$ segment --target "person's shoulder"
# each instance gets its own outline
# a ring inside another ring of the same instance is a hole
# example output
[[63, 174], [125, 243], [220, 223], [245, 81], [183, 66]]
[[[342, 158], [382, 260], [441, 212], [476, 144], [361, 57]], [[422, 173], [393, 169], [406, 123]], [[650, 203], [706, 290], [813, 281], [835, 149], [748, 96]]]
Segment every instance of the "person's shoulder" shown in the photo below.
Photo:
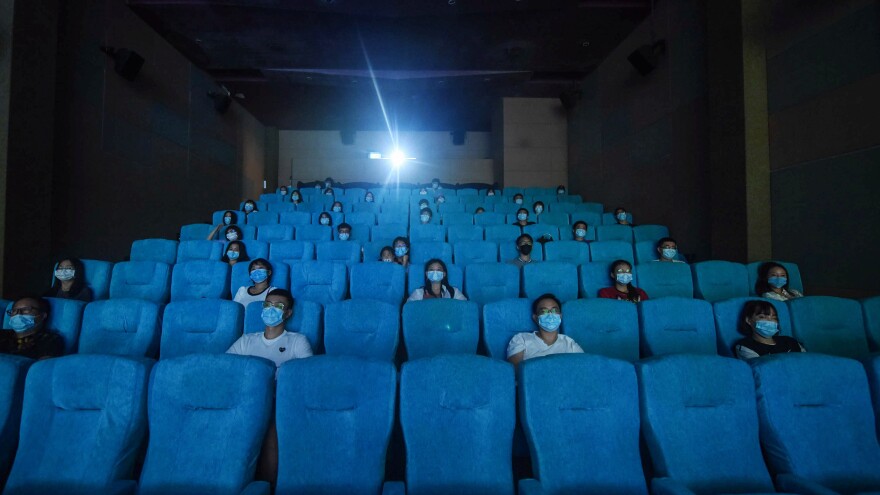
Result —
[[799, 341], [794, 338], [795, 337], [781, 335], [777, 335], [774, 339], [777, 343], [777, 345], [783, 345], [790, 348], [798, 348], [800, 345]]
[[613, 287], [607, 287], [600, 289], [598, 293], [599, 297], [610, 298], [616, 298], [617, 296], [617, 290]]
[[772, 291], [769, 291], [762, 294], [761, 297], [774, 300], [783, 301], [784, 301], [784, 298], [778, 294]]

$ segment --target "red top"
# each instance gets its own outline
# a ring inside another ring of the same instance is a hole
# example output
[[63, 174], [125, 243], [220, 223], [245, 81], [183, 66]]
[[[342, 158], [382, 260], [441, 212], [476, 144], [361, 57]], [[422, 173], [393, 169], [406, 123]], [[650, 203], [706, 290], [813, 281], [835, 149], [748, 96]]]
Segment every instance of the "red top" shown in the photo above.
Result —
[[[628, 293], [618, 291], [614, 286], [601, 289], [598, 294], [598, 297], [603, 298], [614, 299], [628, 301], [630, 297]], [[644, 301], [649, 299], [647, 293], [643, 290], [639, 288], [635, 288], [638, 295], [636, 302]]]

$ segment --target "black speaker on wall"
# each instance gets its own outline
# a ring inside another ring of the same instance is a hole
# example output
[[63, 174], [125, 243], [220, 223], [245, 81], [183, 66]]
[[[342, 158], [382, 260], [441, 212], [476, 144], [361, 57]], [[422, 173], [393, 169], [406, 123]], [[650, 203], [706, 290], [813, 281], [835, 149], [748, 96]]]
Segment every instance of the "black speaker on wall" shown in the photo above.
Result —
[[114, 68], [115, 72], [127, 80], [132, 81], [134, 80], [145, 63], [145, 59], [136, 52], [123, 48], [118, 49], [102, 45], [101, 50], [114, 59]]
[[453, 145], [457, 146], [461, 146], [465, 144], [467, 132], [463, 130], [455, 130], [450, 133], [452, 138]]
[[340, 135], [341, 141], [343, 145], [354, 145], [356, 136], [356, 130], [340, 130]]
[[648, 45], [642, 45], [628, 56], [627, 59], [642, 76], [646, 76], [656, 68], [660, 54], [665, 51], [665, 40], [660, 40]]

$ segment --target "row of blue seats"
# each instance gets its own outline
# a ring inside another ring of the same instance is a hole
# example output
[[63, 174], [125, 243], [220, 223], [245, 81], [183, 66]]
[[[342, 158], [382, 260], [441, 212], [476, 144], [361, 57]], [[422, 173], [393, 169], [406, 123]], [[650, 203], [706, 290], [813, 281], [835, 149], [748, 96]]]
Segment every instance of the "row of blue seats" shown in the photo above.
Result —
[[[533, 203], [524, 200], [523, 204], [509, 203], [476, 202], [466, 203], [437, 203], [429, 202], [428, 208], [437, 213], [475, 213], [477, 208], [483, 208], [486, 213], [515, 214], [521, 207], [533, 214]], [[602, 223], [611, 224], [617, 221], [613, 213], [603, 213], [600, 203], [552, 203], [545, 206], [545, 213], [563, 213], [578, 217], [583, 216], [594, 221], [589, 223]], [[411, 203], [387, 203], [379, 205], [375, 203], [341, 203], [341, 213], [372, 213], [376, 215], [386, 214], [406, 214], [417, 215], [421, 208], [418, 200]], [[316, 200], [309, 203], [294, 204], [290, 203], [275, 203], [263, 204], [258, 202], [256, 213], [311, 213], [330, 212], [335, 201], [329, 198], [322, 200]], [[236, 211], [240, 214], [244, 214], [243, 202], [239, 208], [221, 211]], [[628, 219], [632, 224], [632, 216], [628, 213]]]
[[[402, 185], [389, 187], [383, 187], [379, 186], [366, 188], [358, 187], [349, 187], [330, 184], [333, 191], [340, 194], [354, 196], [362, 196], [368, 191], [377, 196], [397, 196], [420, 195], [423, 188], [428, 195], [442, 194], [452, 196], [474, 197], [475, 196], [486, 197], [490, 187], [478, 188], [463, 187], [465, 188], [441, 187], [435, 189], [428, 185], [427, 187]], [[558, 194], [556, 187], [507, 187], [505, 188], [491, 188], [496, 196], [507, 196], [512, 197], [517, 194], [551, 196], [572, 196], [566, 193]], [[323, 183], [316, 186], [298, 188], [303, 196], [320, 195], [326, 190]], [[277, 187], [274, 193], [264, 193], [266, 197], [278, 195], [281, 187]], [[286, 186], [289, 193], [297, 188], [292, 186]]]
[[[791, 354], [759, 360], [752, 365], [719, 357], [678, 354], [632, 363], [594, 355], [563, 355], [525, 361], [515, 373], [511, 365], [477, 356], [449, 355], [406, 362], [398, 375], [392, 364], [337, 356], [323, 356], [284, 363], [273, 388], [274, 366], [260, 358], [226, 355], [193, 355], [150, 364], [111, 356], [71, 356], [30, 364], [3, 358], [3, 409], [11, 411], [0, 459], [13, 464], [4, 493], [157, 493], [269, 494], [269, 484], [254, 481], [254, 466], [272, 416], [276, 418], [279, 468], [275, 493], [515, 494], [512, 457], [518, 423], [523, 427], [534, 467], [534, 478], [519, 480], [520, 495], [552, 493], [648, 493], [671, 494], [714, 493], [875, 493], [880, 490], [880, 421], [880, 356], [866, 363], [820, 354]], [[406, 448], [405, 481], [387, 481], [383, 469], [396, 421]], [[139, 477], [133, 467], [144, 443], [148, 445]], [[15, 433], [21, 438], [15, 454]]]
[[[285, 329], [305, 335], [315, 351], [393, 361], [401, 334], [409, 360], [449, 353], [482, 354], [504, 360], [508, 343], [515, 333], [538, 330], [531, 318], [531, 299], [519, 298], [491, 302], [481, 308], [475, 302], [446, 299], [415, 301], [402, 306], [363, 297], [323, 305], [299, 298]], [[50, 298], [51, 313], [46, 327], [64, 337], [66, 352], [97, 353], [166, 358], [193, 353], [222, 353], [244, 333], [262, 332], [261, 302], [252, 302], [246, 309], [236, 302], [214, 299], [175, 301], [164, 307], [149, 301], [134, 299], [113, 299], [88, 303]], [[561, 332], [577, 341], [586, 352], [630, 361], [671, 353], [715, 354], [732, 357], [733, 346], [740, 337], [740, 315], [745, 302], [759, 298], [747, 297], [712, 303], [703, 300], [680, 298], [653, 299], [636, 304], [608, 299], [578, 299], [563, 303]], [[776, 308], [782, 336], [794, 336], [810, 351], [859, 358], [880, 349], [880, 297], [859, 301], [823, 296], [811, 296], [786, 302], [770, 301]]]

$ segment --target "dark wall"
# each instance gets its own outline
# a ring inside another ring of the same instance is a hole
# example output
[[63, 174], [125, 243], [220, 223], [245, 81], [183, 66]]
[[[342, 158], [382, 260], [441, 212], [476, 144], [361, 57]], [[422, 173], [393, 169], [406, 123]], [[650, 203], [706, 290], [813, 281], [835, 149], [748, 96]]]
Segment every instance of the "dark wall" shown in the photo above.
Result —
[[777, 0], [773, 3], [767, 50], [768, 101], [770, 133], [773, 247], [774, 257], [799, 262], [810, 292], [858, 296], [880, 293], [880, 259], [877, 254], [880, 243], [880, 203], [876, 194], [880, 189], [880, 79], [880, 5], [877, 1], [813, 2]]
[[637, 224], [657, 223], [668, 225], [682, 251], [706, 259], [709, 255], [710, 230], [708, 180], [708, 146], [706, 101], [705, 16], [703, 2], [699, 0], [658, 1], [653, 22], [657, 36], [666, 40], [666, 51], [659, 59], [659, 65], [648, 76], [641, 76], [627, 60], [627, 55], [638, 47], [651, 42], [650, 19], [642, 24], [589, 76], [582, 88], [583, 97], [569, 115], [569, 183], [572, 191], [582, 195], [586, 200], [603, 202], [608, 210], [621, 205], [633, 213]]

